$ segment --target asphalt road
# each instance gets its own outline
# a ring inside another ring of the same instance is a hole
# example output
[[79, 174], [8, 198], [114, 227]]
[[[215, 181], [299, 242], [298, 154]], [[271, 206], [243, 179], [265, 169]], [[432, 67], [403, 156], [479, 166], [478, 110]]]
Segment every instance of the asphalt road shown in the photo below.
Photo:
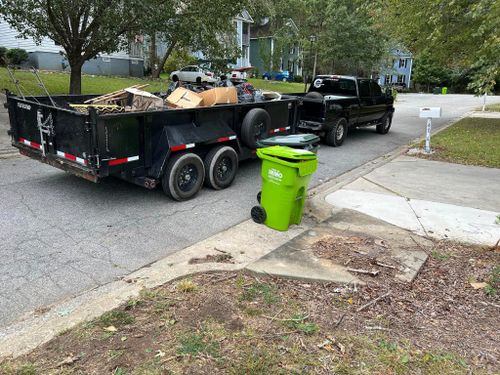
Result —
[[[26, 312], [109, 282], [218, 232], [247, 219], [260, 185], [258, 161], [243, 162], [234, 184], [224, 191], [203, 190], [195, 199], [180, 203], [169, 200], [160, 190], [150, 191], [113, 178], [94, 184], [24, 157], [0, 159], [0, 327], [19, 318]], [[442, 106], [443, 118], [433, 122], [435, 129], [481, 105], [481, 99], [463, 95], [436, 96], [432, 95], [409, 94], [398, 97], [392, 130], [386, 135], [379, 135], [371, 128], [351, 132], [341, 148], [322, 147], [319, 152], [320, 166], [312, 181], [313, 186], [341, 174], [395, 149], [424, 133], [425, 121], [418, 118], [418, 108], [422, 106]], [[7, 127], [5, 114], [0, 115], [0, 129], [3, 133]], [[500, 101], [499, 97], [489, 101]]]

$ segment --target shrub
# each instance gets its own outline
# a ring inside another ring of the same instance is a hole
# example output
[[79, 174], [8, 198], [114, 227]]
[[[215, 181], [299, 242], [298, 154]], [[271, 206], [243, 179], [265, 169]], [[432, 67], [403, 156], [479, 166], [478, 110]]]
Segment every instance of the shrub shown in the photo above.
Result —
[[15, 65], [20, 65], [25, 62], [28, 58], [28, 54], [26, 50], [17, 48], [15, 48], [7, 51], [5, 55], [9, 63]]
[[304, 81], [303, 77], [299, 75], [295, 75], [294, 78], [294, 82], [299, 83], [303, 83]]

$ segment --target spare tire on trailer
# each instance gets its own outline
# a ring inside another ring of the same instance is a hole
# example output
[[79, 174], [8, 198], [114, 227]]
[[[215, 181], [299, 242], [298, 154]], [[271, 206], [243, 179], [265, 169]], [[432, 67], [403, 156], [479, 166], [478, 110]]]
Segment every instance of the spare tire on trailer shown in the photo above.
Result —
[[183, 153], [174, 156], [170, 159], [162, 179], [162, 188], [165, 193], [175, 200], [180, 201], [190, 199], [198, 193], [203, 184], [205, 175], [204, 164], [201, 158], [197, 155], [193, 153]]
[[248, 148], [254, 149], [258, 147], [257, 141], [262, 139], [267, 138], [271, 125], [271, 118], [268, 112], [261, 108], [253, 108], [246, 114], [243, 120], [241, 128], [241, 138], [243, 142]]
[[312, 99], [316, 99], [323, 100], [324, 97], [323, 96], [321, 93], [315, 91], [311, 91], [306, 94], [305, 97]]

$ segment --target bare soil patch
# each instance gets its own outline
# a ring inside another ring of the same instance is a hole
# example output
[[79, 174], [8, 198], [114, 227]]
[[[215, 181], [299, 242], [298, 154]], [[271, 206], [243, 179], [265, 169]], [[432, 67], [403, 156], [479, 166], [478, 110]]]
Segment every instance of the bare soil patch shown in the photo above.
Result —
[[[220, 273], [199, 275], [151, 290], [145, 290], [140, 297], [98, 319], [68, 331], [26, 356], [0, 364], [0, 374], [306, 374], [482, 374], [500, 372], [500, 344], [500, 253], [496, 250], [442, 242], [436, 244], [426, 265], [411, 284], [400, 282], [385, 274], [370, 278], [370, 283], [364, 286], [312, 283], [241, 273]], [[316, 245], [315, 253], [326, 255], [330, 246], [345, 247], [346, 254], [357, 246], [379, 246], [360, 238], [329, 239]], [[367, 267], [366, 263], [353, 263], [360, 267]]]

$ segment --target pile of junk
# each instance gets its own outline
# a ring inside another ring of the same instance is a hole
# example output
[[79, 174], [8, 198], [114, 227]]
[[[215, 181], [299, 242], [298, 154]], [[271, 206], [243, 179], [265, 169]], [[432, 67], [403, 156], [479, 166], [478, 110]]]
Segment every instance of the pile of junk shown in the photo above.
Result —
[[82, 113], [87, 113], [90, 107], [95, 108], [100, 113], [138, 112], [171, 109], [179, 109], [203, 107], [207, 107], [224, 104], [249, 103], [281, 99], [281, 94], [271, 91], [258, 90], [245, 80], [230, 80], [223, 76], [213, 85], [199, 81], [192, 83], [177, 81], [171, 83], [167, 91], [155, 94], [142, 90], [149, 85], [137, 85], [89, 99], [81, 104], [68, 104], [71, 108]]

